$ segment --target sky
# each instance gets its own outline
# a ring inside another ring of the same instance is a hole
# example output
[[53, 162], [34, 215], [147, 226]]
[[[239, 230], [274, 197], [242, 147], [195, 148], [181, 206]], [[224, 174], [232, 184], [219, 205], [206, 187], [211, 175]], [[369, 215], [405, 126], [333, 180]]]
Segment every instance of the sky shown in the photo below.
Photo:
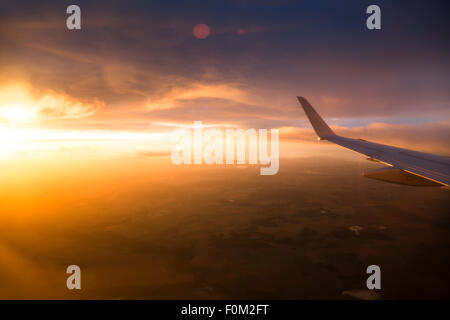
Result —
[[[352, 0], [341, 1], [235, 0], [172, 1], [0, 0], [0, 273], [0, 298], [157, 298], [189, 298], [342, 299], [342, 293], [366, 288], [366, 266], [375, 263], [383, 266], [383, 299], [449, 298], [449, 190], [394, 185], [363, 177], [363, 173], [383, 166], [337, 145], [318, 140], [295, 96], [304, 95], [339, 135], [450, 156], [450, 26], [448, 1]], [[174, 129], [191, 129], [194, 121], [202, 121], [207, 128], [280, 129], [279, 171], [272, 175], [261, 175], [262, 165], [175, 165], [170, 159]], [[83, 269], [82, 292], [66, 290], [67, 265], [77, 264]], [[381, 7], [381, 30], [366, 29], [366, 8], [374, 3]], [[66, 29], [66, 7], [75, 4], [81, 7], [81, 30]]]
[[[0, 128], [17, 136], [17, 130], [31, 129], [31, 136], [40, 130], [52, 130], [54, 137], [64, 131], [72, 140], [84, 131], [163, 133], [199, 120], [207, 124], [245, 128], [281, 128], [281, 138], [305, 140], [314, 139], [310, 126], [296, 100], [297, 95], [305, 96], [339, 133], [365, 138], [375, 137], [375, 141], [449, 154], [448, 140], [450, 136], [450, 73], [448, 4], [444, 1], [376, 1], [381, 8], [382, 30], [366, 29], [366, 9], [373, 1], [210, 1], [23, 1], [3, 2], [0, 7]], [[65, 9], [73, 3], [81, 7], [81, 30], [67, 30]]]

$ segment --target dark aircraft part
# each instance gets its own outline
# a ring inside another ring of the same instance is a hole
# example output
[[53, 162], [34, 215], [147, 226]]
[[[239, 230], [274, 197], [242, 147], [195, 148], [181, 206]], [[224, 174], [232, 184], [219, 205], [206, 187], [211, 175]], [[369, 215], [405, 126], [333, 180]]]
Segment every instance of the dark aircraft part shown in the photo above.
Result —
[[400, 169], [388, 167], [389, 168], [383, 168], [368, 172], [366, 172], [362, 175], [369, 178], [391, 183], [405, 185], [413, 186], [436, 187], [442, 187], [443, 185], [439, 183], [433, 181]]

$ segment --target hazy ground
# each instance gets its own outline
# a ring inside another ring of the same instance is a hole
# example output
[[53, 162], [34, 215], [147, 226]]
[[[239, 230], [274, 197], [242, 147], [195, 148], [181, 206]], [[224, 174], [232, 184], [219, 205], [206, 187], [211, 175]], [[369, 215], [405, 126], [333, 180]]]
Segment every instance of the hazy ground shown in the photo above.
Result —
[[[450, 298], [450, 194], [448, 190], [419, 188], [393, 185], [371, 180], [360, 176], [364, 170], [381, 166], [356, 158], [333, 161], [329, 157], [281, 160], [279, 173], [274, 176], [260, 176], [258, 167], [207, 167], [163, 165], [163, 158], [124, 159], [113, 163], [86, 161], [68, 169], [50, 162], [41, 163], [38, 171], [27, 163], [6, 170], [0, 182], [0, 298], [136, 298], [140, 299], [181, 298], [199, 298], [350, 299], [342, 291], [365, 290], [367, 265], [376, 264], [381, 267], [382, 283], [381, 298], [390, 299]], [[82, 291], [67, 291], [65, 268], [72, 263], [82, 268]], [[363, 227], [359, 232], [351, 231], [350, 226]]]

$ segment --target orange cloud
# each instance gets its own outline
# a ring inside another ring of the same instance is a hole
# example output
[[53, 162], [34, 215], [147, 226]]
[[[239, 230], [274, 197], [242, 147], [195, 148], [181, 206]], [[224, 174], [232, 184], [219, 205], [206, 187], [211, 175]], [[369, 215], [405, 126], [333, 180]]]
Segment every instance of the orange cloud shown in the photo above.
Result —
[[209, 84], [197, 83], [186, 87], [182, 87], [174, 88], [167, 92], [161, 97], [154, 99], [150, 98], [146, 106], [150, 110], [170, 109], [176, 106], [177, 102], [181, 100], [190, 100], [202, 98], [217, 98], [230, 100], [243, 103], [247, 100], [246, 93], [242, 90], [227, 84]]
[[95, 112], [102, 104], [100, 101], [96, 100], [90, 103], [86, 103], [65, 95], [50, 91], [40, 92], [36, 92], [30, 85], [22, 83], [14, 83], [0, 86], [0, 122], [10, 125], [24, 124], [55, 119], [68, 118], [77, 118], [89, 116]]
[[[353, 138], [362, 138], [372, 142], [386, 144], [415, 150], [424, 152], [439, 153], [445, 155], [450, 155], [450, 147], [448, 143], [450, 140], [450, 122], [436, 122], [416, 125], [373, 123], [365, 127], [350, 128], [340, 127], [332, 127], [336, 134]], [[315, 141], [317, 137], [312, 129], [287, 127], [280, 128], [280, 139], [288, 140], [309, 141]]]

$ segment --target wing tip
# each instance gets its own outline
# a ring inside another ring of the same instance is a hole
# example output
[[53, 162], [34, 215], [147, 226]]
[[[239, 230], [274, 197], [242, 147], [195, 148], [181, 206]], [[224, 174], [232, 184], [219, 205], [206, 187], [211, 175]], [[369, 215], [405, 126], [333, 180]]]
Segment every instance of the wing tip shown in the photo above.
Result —
[[302, 104], [303, 107], [303, 103], [308, 101], [306, 99], [306, 98], [302, 96], [297, 96], [298, 101]]
[[325, 140], [330, 137], [335, 136], [335, 134], [328, 125], [314, 109], [306, 98], [302, 96], [297, 96], [297, 98], [302, 107], [312, 126], [319, 138]]

